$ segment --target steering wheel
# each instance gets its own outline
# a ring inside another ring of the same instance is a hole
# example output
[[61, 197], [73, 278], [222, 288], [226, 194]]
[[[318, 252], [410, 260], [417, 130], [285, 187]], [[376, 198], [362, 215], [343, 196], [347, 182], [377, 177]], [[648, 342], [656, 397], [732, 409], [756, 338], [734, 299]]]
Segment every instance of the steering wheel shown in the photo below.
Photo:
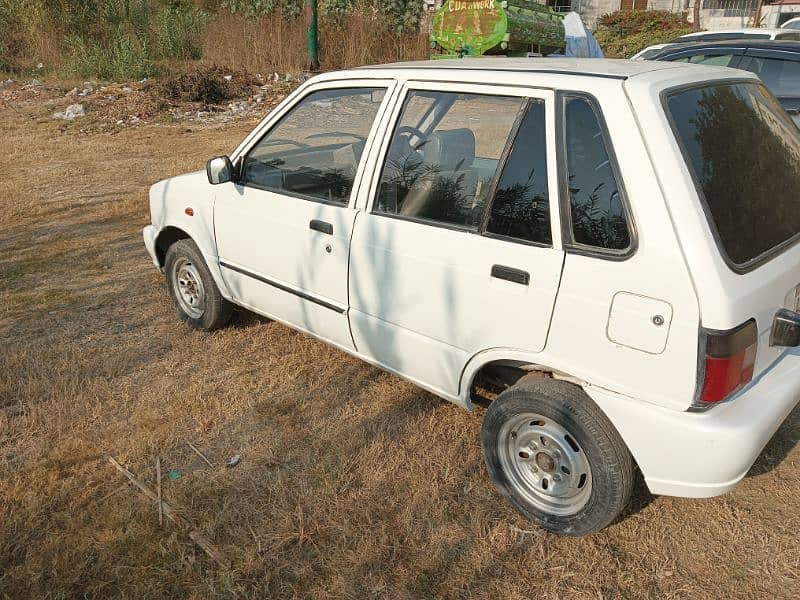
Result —
[[[403, 161], [407, 161], [413, 155], [421, 156], [420, 148], [425, 142], [427, 136], [418, 128], [410, 125], [404, 125], [397, 128], [395, 134], [395, 143], [401, 143], [393, 148], [393, 155], [401, 157]], [[419, 140], [416, 145], [412, 145], [411, 141], [415, 136]]]

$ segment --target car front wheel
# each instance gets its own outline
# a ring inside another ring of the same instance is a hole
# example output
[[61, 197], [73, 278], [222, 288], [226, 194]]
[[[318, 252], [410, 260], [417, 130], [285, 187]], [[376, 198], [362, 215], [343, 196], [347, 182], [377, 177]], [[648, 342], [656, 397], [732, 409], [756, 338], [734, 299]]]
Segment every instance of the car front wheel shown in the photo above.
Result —
[[170, 246], [166, 254], [165, 271], [168, 292], [180, 318], [194, 329], [210, 331], [224, 326], [230, 318], [233, 306], [223, 297], [212, 276], [199, 249], [191, 239], [182, 239]]
[[579, 537], [598, 531], [612, 522], [626, 506], [631, 496], [634, 473], [633, 460], [626, 446], [606, 416], [580, 387], [561, 380], [543, 379], [518, 383], [500, 394], [487, 411], [480, 435], [487, 468], [498, 489], [521, 514], [551, 532]]

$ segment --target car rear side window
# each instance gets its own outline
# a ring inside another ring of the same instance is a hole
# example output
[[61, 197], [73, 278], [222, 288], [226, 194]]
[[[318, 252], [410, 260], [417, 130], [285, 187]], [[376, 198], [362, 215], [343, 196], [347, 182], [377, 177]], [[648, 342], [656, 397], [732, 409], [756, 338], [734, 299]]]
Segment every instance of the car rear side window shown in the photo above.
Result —
[[531, 100], [524, 116], [500, 177], [492, 204], [486, 231], [493, 234], [545, 245], [552, 245], [547, 171], [545, 104], [540, 100]]
[[602, 125], [593, 103], [584, 97], [566, 97], [564, 107], [565, 137], [564, 141], [567, 167], [567, 186], [569, 194], [569, 230], [573, 244], [621, 254], [631, 247], [631, 239], [625, 207]]
[[674, 131], [684, 150], [685, 157], [706, 207], [710, 223], [727, 257], [739, 271], [800, 237], [800, 132], [778, 103], [762, 85], [754, 83], [717, 84], [678, 90], [666, 95], [666, 106]]
[[754, 56], [745, 58], [739, 67], [757, 74], [771, 92], [777, 96], [800, 96], [800, 61], [779, 59]]

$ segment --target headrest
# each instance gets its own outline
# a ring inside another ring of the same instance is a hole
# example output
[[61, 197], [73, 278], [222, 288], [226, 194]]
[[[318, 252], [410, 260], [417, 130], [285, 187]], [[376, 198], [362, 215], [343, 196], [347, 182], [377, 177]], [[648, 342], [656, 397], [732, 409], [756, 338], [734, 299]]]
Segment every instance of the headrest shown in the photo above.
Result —
[[433, 133], [429, 136], [427, 143], [423, 146], [425, 163], [431, 165], [438, 165], [441, 171], [461, 170], [469, 168], [473, 163], [475, 156], [475, 135], [468, 127], [450, 130], [444, 130]]

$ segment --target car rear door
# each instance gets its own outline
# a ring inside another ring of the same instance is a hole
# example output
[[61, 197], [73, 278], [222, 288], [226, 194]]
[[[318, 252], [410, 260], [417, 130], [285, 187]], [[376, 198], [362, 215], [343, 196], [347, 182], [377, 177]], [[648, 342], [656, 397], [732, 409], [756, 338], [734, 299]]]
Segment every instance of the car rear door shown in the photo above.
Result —
[[392, 134], [375, 153], [378, 164], [369, 192], [367, 211], [358, 215], [352, 240], [349, 284], [351, 327], [358, 352], [444, 396], [457, 397], [460, 375], [469, 358], [482, 350], [501, 347], [539, 351], [545, 346], [564, 259], [559, 232], [553, 91], [439, 82], [408, 82], [393, 118]]

